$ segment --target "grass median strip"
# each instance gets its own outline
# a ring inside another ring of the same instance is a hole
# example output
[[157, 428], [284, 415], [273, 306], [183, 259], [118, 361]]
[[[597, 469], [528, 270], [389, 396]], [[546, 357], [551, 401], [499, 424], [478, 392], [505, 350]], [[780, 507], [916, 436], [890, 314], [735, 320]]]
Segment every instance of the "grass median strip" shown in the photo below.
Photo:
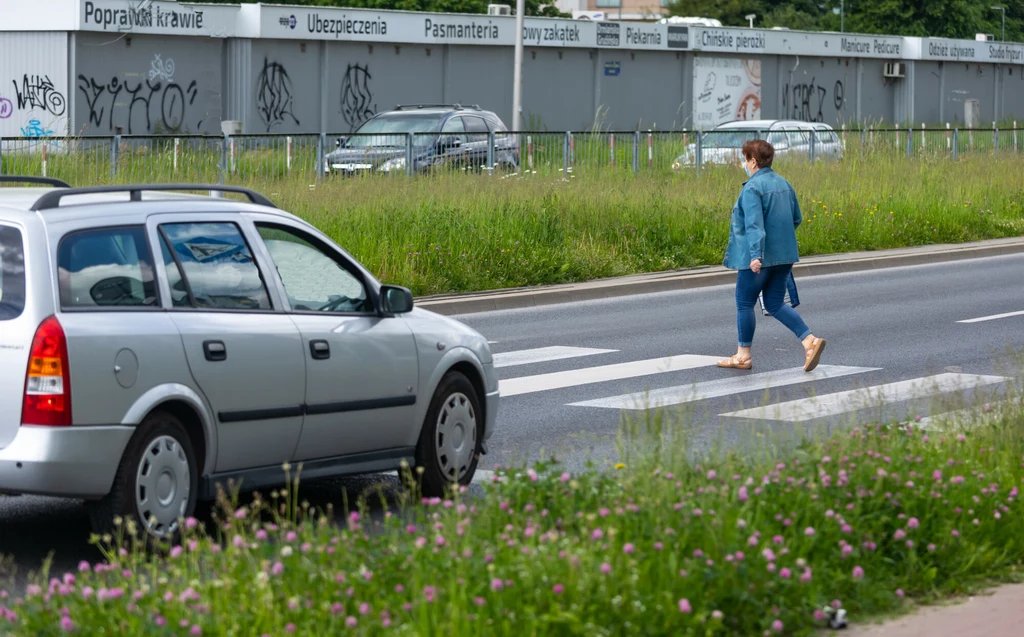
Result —
[[[417, 296], [588, 281], [594, 279], [721, 264], [728, 237], [730, 214], [745, 176], [739, 167], [706, 167], [701, 171], [633, 173], [594, 166], [580, 166], [576, 174], [499, 176], [447, 174], [409, 179], [404, 175], [364, 178], [327, 177], [313, 184], [313, 177], [294, 174], [277, 177], [225, 174], [226, 181], [252, 187], [268, 195], [277, 205], [312, 222], [356, 257], [382, 280], [410, 287]], [[805, 221], [798, 231], [801, 256], [843, 253], [1024, 236], [1024, 188], [1020, 180], [1017, 154], [968, 154], [955, 161], [946, 156], [925, 154], [913, 159], [881, 152], [850, 153], [845, 160], [810, 162], [780, 157], [774, 166], [798, 191]], [[218, 173], [189, 168], [188, 176], [153, 174], [144, 162], [118, 173], [118, 182], [218, 180]], [[76, 185], [110, 180], [109, 170], [70, 180]]]
[[933, 599], [969, 590], [975, 584], [1009, 576], [1024, 560], [1024, 519], [1018, 494], [1024, 486], [1024, 403], [1017, 392], [1001, 408], [961, 430], [923, 430], [913, 425], [863, 426], [786, 441], [755, 436], [750, 453], [691, 450], [687, 428], [671, 426], [665, 412], [653, 411], [623, 422], [621, 463], [605, 471], [565, 472], [555, 461], [493, 473], [481, 497], [454, 492], [450, 499], [421, 501], [408, 489], [398, 509], [371, 520], [365, 500], [338, 523], [296, 501], [296, 485], [242, 507], [228, 501], [212, 529], [189, 519], [183, 541], [156, 557], [106, 544], [107, 562], [81, 565], [77, 574], [46, 573], [18, 599], [0, 594], [0, 632], [26, 635], [89, 634], [177, 635], [408, 634], [563, 635], [567, 634], [732, 635], [812, 634], [841, 609], [850, 623], [904, 608], [911, 598]]
[[[563, 283], [721, 263], [728, 236], [730, 214], [744, 175], [737, 168], [710, 168], [697, 175], [601, 175], [558, 179], [531, 177], [461, 177], [330, 180], [317, 185], [273, 183], [268, 189], [275, 202], [312, 222], [360, 259], [382, 280], [405, 285], [420, 295]], [[776, 169], [795, 184], [806, 220], [798, 232], [801, 256], [1024, 236], [1024, 192], [1013, 160], [1002, 157], [968, 157], [954, 163], [946, 159], [907, 160], [877, 157], [816, 164], [780, 162]]]

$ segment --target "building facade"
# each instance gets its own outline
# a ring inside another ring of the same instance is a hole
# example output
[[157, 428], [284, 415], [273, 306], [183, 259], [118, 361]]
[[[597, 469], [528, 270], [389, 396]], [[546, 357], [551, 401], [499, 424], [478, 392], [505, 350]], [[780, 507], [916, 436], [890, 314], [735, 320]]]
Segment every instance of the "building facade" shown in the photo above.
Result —
[[[267, 5], [207, 5], [160, 1], [90, 0], [36, 0], [7, 4], [0, 30], [0, 138], [80, 135], [220, 134], [223, 120], [239, 121], [246, 134], [350, 133], [371, 115], [401, 103], [464, 103], [495, 111], [511, 125], [515, 18], [504, 16], [435, 14]], [[667, 130], [712, 127], [727, 120], [784, 117], [833, 124], [930, 125], [987, 126], [1024, 117], [1024, 44], [627, 22], [525, 18], [522, 128], [530, 130]]]

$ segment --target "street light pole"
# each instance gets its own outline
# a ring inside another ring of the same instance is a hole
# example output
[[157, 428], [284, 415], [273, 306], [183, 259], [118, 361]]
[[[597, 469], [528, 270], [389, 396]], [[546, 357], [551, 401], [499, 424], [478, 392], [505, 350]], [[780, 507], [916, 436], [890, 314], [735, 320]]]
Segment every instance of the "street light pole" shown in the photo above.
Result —
[[748, 14], [744, 16], [749, 22], [749, 26], [752, 30], [753, 26], [753, 22], [756, 17], [756, 14]]
[[845, 4], [844, 0], [840, 0], [841, 27], [841, 33], [845, 31]]
[[990, 8], [994, 10], [999, 10], [1002, 15], [1002, 27], [1001, 42], [1005, 42], [1005, 7], [1001, 6], [991, 6]]
[[525, 0], [517, 0], [516, 7], [516, 34], [514, 54], [513, 103], [512, 126], [513, 131], [521, 130], [522, 69], [524, 41], [523, 43]]

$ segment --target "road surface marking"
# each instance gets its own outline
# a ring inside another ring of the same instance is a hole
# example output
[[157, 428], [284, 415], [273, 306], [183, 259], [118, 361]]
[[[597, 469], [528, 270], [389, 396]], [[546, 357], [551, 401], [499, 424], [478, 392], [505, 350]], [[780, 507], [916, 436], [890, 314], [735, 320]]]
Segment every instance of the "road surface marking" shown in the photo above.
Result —
[[651, 359], [529, 376], [500, 380], [499, 387], [502, 397], [506, 397], [557, 389], [691, 369], [715, 365], [722, 357], [694, 355], [678, 355]]
[[1005, 377], [947, 373], [928, 377], [891, 383], [872, 387], [841, 392], [727, 413], [721, 416], [777, 421], [800, 422], [850, 412], [879, 405], [929, 397], [953, 391], [1000, 383], [1011, 379]]
[[570, 406], [590, 407], [631, 410], [640, 410], [657, 408], [754, 391], [762, 391], [772, 388], [875, 371], [879, 368], [854, 367], [823, 365], [808, 373], [801, 368], [795, 368], [750, 375], [733, 377], [653, 390], [644, 394], [628, 394], [593, 400], [571, 403]]
[[498, 368], [552, 361], [616, 352], [619, 350], [555, 346], [532, 349], [520, 350], [493, 354], [494, 366]]
[[1011, 312], [987, 316], [964, 320], [958, 321], [957, 322], [966, 324], [975, 323], [999, 319], [1024, 315], [1024, 311], [1014, 311], [1016, 312]]
[[492, 480], [494, 475], [494, 471], [481, 469], [477, 469], [471, 482], [478, 483], [488, 482]]
[[974, 424], [987, 418], [998, 417], [1006, 406], [1011, 405], [1012, 401], [1006, 398], [987, 403], [989, 410], [985, 410], [984, 406], [976, 405], [972, 407], [930, 415], [919, 420], [910, 420], [905, 424], [924, 429], [931, 429], [940, 424], [950, 424], [957, 427], [968, 424]]

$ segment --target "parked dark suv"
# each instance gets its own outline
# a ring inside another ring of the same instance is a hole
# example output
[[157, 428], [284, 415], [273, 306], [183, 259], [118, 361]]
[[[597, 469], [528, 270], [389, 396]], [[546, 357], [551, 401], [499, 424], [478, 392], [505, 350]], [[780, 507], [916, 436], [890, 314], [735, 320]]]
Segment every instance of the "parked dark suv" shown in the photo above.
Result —
[[[326, 155], [324, 169], [327, 174], [352, 175], [370, 173], [406, 172], [409, 159], [409, 133], [413, 133], [411, 158], [414, 172], [428, 172], [439, 169], [480, 170], [489, 166], [501, 171], [517, 171], [519, 162], [519, 151], [516, 137], [495, 113], [474, 106], [450, 105], [399, 105], [394, 110], [378, 113], [365, 122], [353, 134], [338, 138], [336, 150]], [[489, 158], [488, 138], [493, 138], [494, 148]]]

